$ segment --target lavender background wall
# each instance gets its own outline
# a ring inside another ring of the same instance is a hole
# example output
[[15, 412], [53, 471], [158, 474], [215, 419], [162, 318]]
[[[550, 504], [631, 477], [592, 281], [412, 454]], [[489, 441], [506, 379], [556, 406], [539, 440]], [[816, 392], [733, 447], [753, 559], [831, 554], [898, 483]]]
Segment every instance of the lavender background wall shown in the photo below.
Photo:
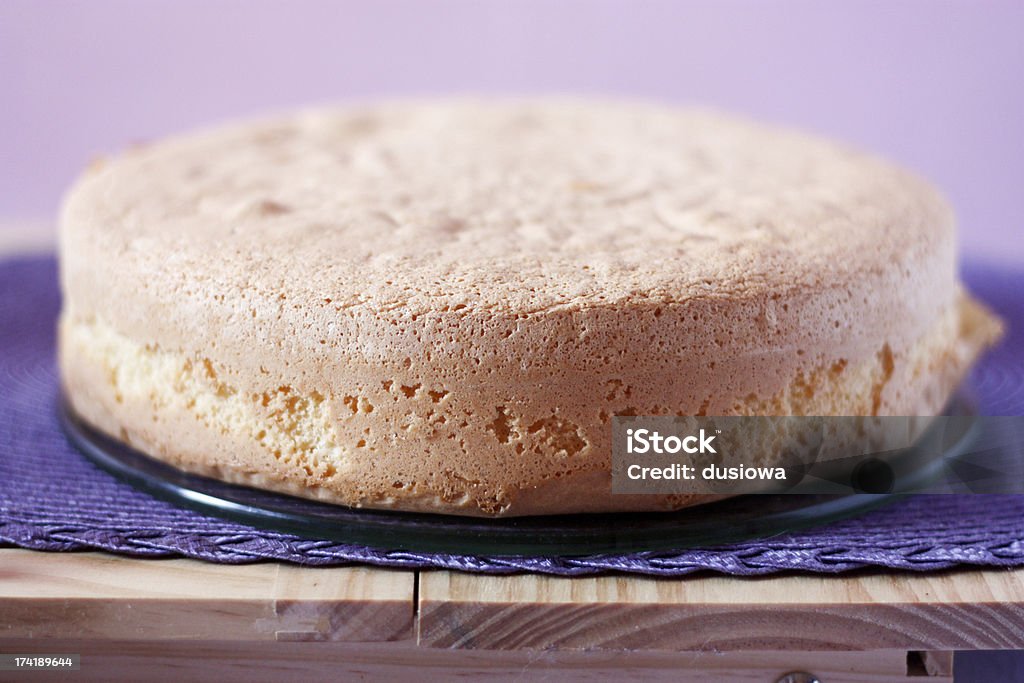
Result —
[[127, 144], [213, 121], [305, 104], [372, 96], [456, 92], [591, 92], [710, 104], [840, 137], [893, 158], [927, 176], [950, 196], [960, 215], [966, 256], [1024, 261], [1024, 2], [935, 1], [827, 2], [823, 0], [745, 1], [368, 0], [361, 2], [194, 0], [95, 0], [88, 2], [1, 0], [0, 5], [0, 220], [53, 217], [62, 189], [89, 159]]

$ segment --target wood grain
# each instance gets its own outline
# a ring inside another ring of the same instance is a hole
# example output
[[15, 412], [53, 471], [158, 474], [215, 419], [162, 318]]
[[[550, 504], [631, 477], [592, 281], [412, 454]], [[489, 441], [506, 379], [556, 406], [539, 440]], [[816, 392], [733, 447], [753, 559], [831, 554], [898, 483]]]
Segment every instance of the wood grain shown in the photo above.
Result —
[[420, 579], [418, 641], [428, 647], [508, 650], [558, 648], [699, 651], [784, 650], [799, 651], [898, 649], [911, 650], [995, 649], [1024, 647], [1024, 570], [987, 570], [923, 575], [881, 574], [834, 577], [797, 576], [753, 579], [706, 577], [672, 580], [608, 577], [568, 579], [530, 575], [497, 577], [474, 576], [449, 572], [423, 572]]
[[228, 566], [189, 560], [142, 560], [97, 553], [44, 553], [26, 550], [0, 549], [0, 638], [33, 638], [160, 639], [389, 641], [413, 637], [413, 598], [415, 577], [414, 573], [366, 568], [333, 568], [313, 569], [274, 563]]
[[[827, 683], [908, 683], [907, 658], [905, 651], [858, 653], [804, 653], [782, 652], [709, 653], [537, 651], [488, 651], [424, 649], [410, 642], [366, 644], [332, 642], [300, 643], [177, 642], [97, 641], [68, 640], [48, 642], [42, 651], [34, 641], [0, 640], [0, 652], [81, 653], [81, 669], [73, 674], [74, 681], [142, 680], [151, 681], [215, 680], [219, 683], [247, 683], [261, 681], [338, 681], [361, 680], [384, 681], [523, 681], [540, 680], [567, 683], [634, 680], [697, 683], [718, 680], [740, 683], [770, 683], [785, 673], [796, 670], [812, 672]], [[35, 672], [31, 681], [62, 681], [73, 676]], [[926, 679], [931, 682], [952, 681], [948, 674]]]

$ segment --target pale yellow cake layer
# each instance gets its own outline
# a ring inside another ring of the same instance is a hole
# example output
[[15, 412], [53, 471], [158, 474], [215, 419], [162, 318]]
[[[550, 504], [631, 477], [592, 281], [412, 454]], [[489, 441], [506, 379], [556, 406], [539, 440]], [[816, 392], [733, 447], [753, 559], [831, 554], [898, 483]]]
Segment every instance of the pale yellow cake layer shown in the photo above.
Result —
[[[457, 399], [450, 391], [381, 379], [379, 391], [339, 395], [330, 391], [302, 393], [287, 385], [235, 386], [223, 382], [212, 360], [134, 343], [102, 322], [64, 319], [60, 337], [66, 387], [76, 410], [87, 420], [140, 449], [184, 469], [232, 481], [348, 505], [447, 512], [472, 515], [672, 508], [701, 501], [700, 497], [611, 495], [611, 414], [622, 412], [615, 393], [629, 391], [635, 414], [689, 414], [686, 403], [674, 403], [665, 386], [635, 387], [609, 382], [577, 383], [581, 393], [575, 403], [559, 405], [559, 418], [530, 407], [545, 399], [544, 392], [528, 386], [460, 386]], [[982, 346], [999, 331], [988, 315], [966, 299], [909, 349], [880, 348], [875, 357], [851, 364], [842, 359], [795, 378], [777, 395], [739, 400], [728, 414], [775, 415], [877, 415], [936, 415]], [[355, 387], [379, 369], [350, 367]], [[765, 446], [763, 463], [779, 462], [787, 455]], [[465, 405], [500, 403], [493, 410], [469, 411]]]

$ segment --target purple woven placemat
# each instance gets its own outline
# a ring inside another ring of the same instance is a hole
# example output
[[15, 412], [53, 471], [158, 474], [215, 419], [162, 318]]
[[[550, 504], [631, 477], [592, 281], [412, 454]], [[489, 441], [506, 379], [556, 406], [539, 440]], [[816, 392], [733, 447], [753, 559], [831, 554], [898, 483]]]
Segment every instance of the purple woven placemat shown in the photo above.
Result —
[[[54, 357], [54, 322], [60, 304], [53, 257], [36, 257], [0, 262], [0, 544], [55, 551], [97, 549], [129, 555], [153, 557], [185, 556], [223, 563], [281, 560], [311, 565], [367, 564], [411, 568], [446, 568], [492, 573], [531, 571], [575, 576], [610, 571], [676, 576], [704, 570], [736, 575], [757, 575], [789, 570], [832, 573], [870, 567], [910, 570], [934, 570], [962, 566], [1024, 566], [1024, 496], [920, 496], [853, 519], [820, 528], [747, 543], [669, 553], [609, 554], [576, 558], [490, 557], [387, 551], [326, 541], [310, 540], [204, 516], [152, 498], [100, 471], [68, 444], [55, 417], [58, 386]], [[971, 288], [1010, 322], [1011, 336], [979, 366], [970, 381], [983, 414], [1016, 415], [1024, 413], [1024, 307], [1024, 271], [997, 271], [968, 267], [966, 277]]]

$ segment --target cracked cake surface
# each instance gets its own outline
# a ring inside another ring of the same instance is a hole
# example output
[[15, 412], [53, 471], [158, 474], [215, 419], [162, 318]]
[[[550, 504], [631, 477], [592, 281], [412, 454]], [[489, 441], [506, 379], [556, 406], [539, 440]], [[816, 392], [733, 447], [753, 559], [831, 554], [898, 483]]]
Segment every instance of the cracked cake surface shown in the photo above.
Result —
[[956, 277], [953, 214], [939, 195], [924, 182], [883, 161], [827, 141], [714, 113], [644, 104], [550, 100], [404, 102], [310, 111], [191, 134], [128, 150], [87, 170], [66, 197], [61, 218], [61, 270], [65, 304], [59, 330], [64, 387], [77, 412], [99, 428], [183, 469], [347, 505], [485, 515], [674, 508], [703, 501], [700, 497], [611, 495], [611, 416], [635, 414], [930, 415], [940, 411], [975, 356], [998, 335], [998, 323], [961, 291]]

